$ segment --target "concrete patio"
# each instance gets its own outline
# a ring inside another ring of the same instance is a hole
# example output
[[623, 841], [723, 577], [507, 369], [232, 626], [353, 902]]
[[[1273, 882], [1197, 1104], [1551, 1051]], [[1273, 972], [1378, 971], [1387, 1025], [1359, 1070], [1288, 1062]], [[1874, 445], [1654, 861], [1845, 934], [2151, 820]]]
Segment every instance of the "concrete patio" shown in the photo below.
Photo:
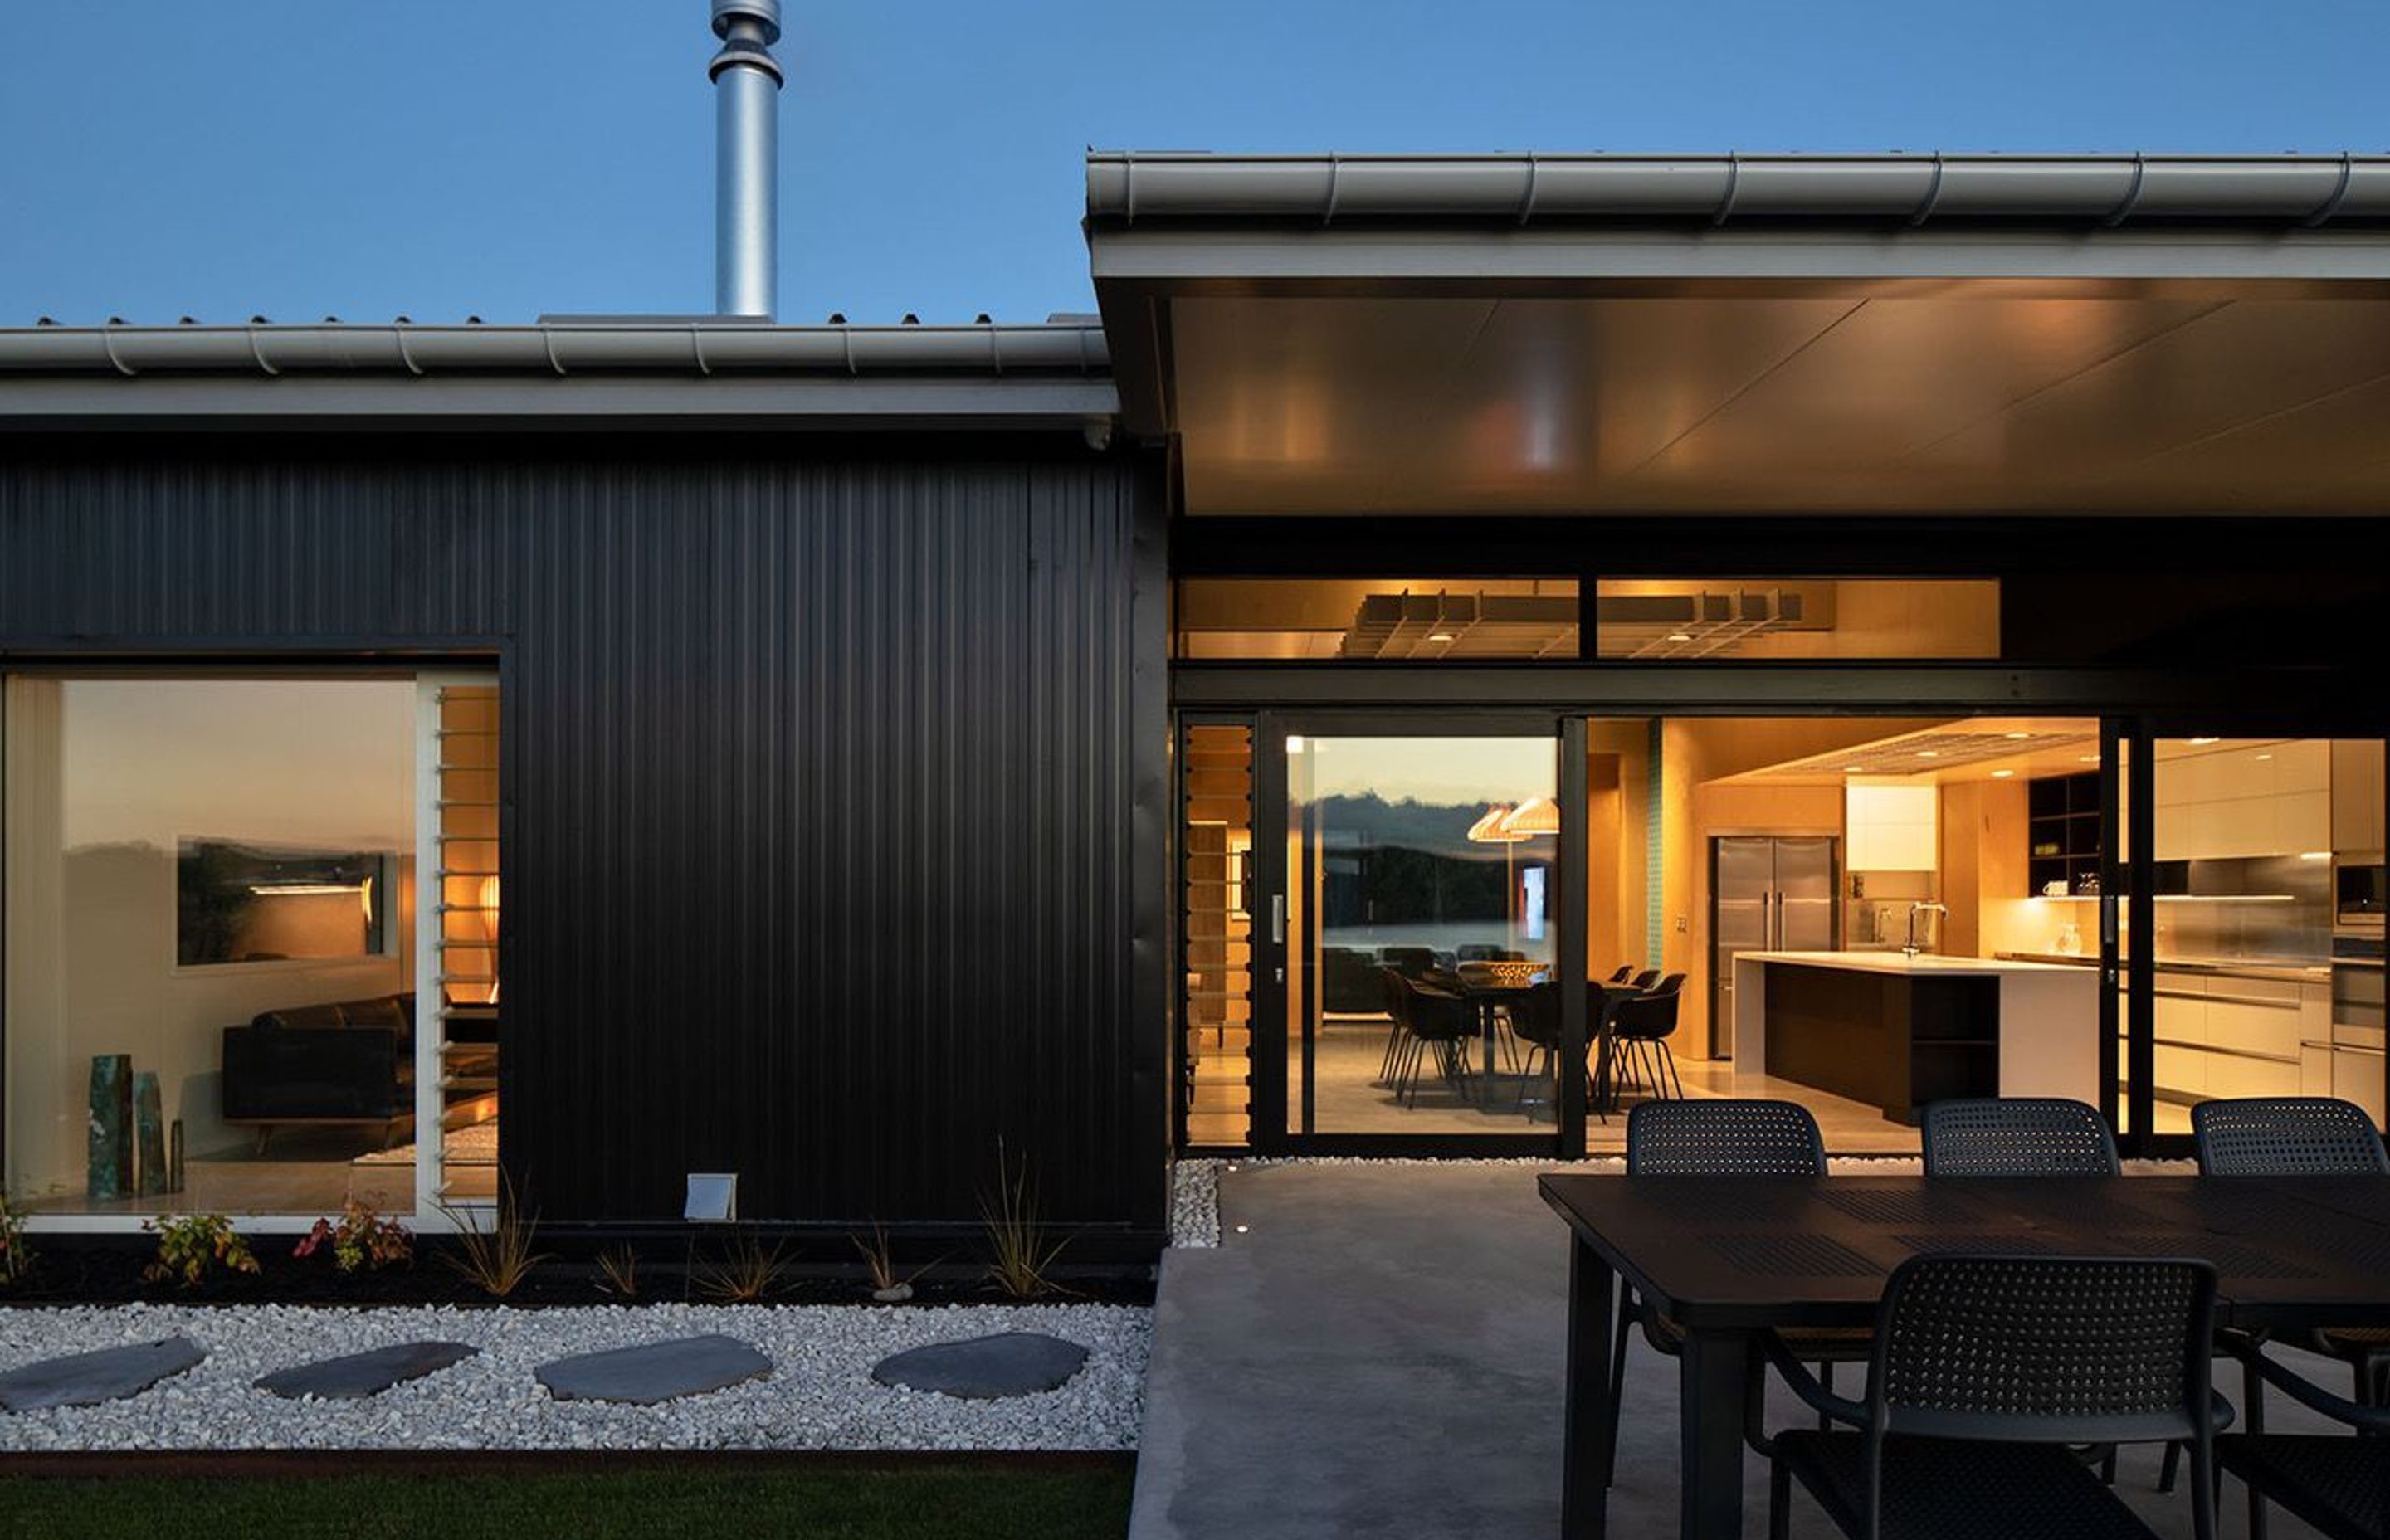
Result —
[[[1537, 1198], [1529, 1166], [1387, 1162], [1247, 1167], [1223, 1178], [1221, 1249], [1171, 1251], [1163, 1267], [1131, 1540], [1257, 1540], [1261, 1537], [1552, 1535], [1558, 1533], [1565, 1249], [1561, 1226]], [[1630, 1354], [1618, 1479], [1611, 1496], [1611, 1534], [1635, 1540], [1676, 1534], [1677, 1401], [1674, 1367], [1638, 1341]], [[2191, 1534], [2188, 1502], [2155, 1493], [2156, 1449], [2127, 1450], [2117, 1488], [2164, 1535]], [[1746, 1534], [1766, 1534], [1766, 1467], [1755, 1457], [1745, 1461]], [[2243, 1534], [2245, 1502], [2228, 1481], [2220, 1534]], [[1823, 1536], [1832, 1529], [1798, 1496], [1792, 1533]], [[2278, 1395], [2268, 1400], [2270, 1428], [2312, 1425]], [[2274, 1509], [2270, 1534], [2288, 1540], [2315, 1533]], [[2308, 1361], [2326, 1384], [2345, 1384], [2345, 1370]], [[1796, 1420], [1788, 1397], [1778, 1420]]]

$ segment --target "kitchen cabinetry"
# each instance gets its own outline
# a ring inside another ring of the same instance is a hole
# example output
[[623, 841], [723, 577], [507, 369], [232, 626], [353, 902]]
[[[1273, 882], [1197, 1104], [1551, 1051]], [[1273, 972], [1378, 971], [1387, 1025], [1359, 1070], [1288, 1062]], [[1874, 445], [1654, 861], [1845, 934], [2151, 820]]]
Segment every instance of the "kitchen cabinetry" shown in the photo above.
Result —
[[1938, 835], [1939, 789], [1934, 785], [1893, 785], [1851, 783], [1845, 790], [1845, 866], [1853, 872], [1938, 870], [1940, 855]]
[[2332, 848], [2336, 852], [2371, 853], [2384, 850], [2384, 743], [2380, 739], [2335, 740], [2331, 745]]
[[2099, 775], [2089, 774], [2035, 779], [2028, 786], [2028, 896], [2047, 896], [2049, 883], [2063, 883], [2066, 895], [2096, 894], [2101, 838]]
[[2171, 971], [2161, 968], [2156, 975], [2153, 1086], [2169, 1099], [2191, 1101], [2217, 1097], [2333, 1094], [2311, 1089], [2332, 1077], [2330, 985], [2321, 982], [2300, 982], [2217, 972]]
[[2178, 741], [2160, 744], [2154, 770], [2155, 802], [2154, 857], [2160, 861], [2242, 858], [2326, 851], [2332, 846], [2332, 752], [2327, 739], [2306, 739], [2204, 745]]

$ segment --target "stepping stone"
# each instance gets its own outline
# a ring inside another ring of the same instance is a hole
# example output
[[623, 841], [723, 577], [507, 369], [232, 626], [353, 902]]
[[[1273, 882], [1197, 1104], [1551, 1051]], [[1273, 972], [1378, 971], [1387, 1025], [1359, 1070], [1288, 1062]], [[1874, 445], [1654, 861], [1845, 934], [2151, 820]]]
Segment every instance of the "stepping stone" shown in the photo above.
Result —
[[541, 1366], [534, 1374], [556, 1400], [590, 1400], [650, 1405], [710, 1392], [768, 1375], [773, 1367], [770, 1359], [745, 1342], [723, 1335], [701, 1335], [617, 1350], [571, 1356]]
[[40, 1361], [0, 1375], [0, 1407], [14, 1412], [55, 1407], [87, 1406], [130, 1397], [162, 1380], [191, 1368], [206, 1357], [205, 1352], [187, 1339], [178, 1336], [153, 1342], [98, 1350]]
[[430, 1341], [403, 1343], [314, 1362], [273, 1372], [253, 1381], [255, 1388], [282, 1398], [357, 1399], [372, 1396], [399, 1384], [439, 1371], [479, 1354], [477, 1347], [456, 1342]]
[[1041, 1333], [1013, 1332], [912, 1349], [882, 1360], [872, 1371], [873, 1379], [882, 1384], [939, 1392], [970, 1399], [994, 1399], [1050, 1391], [1063, 1384], [1084, 1365], [1089, 1351], [1081, 1345]]

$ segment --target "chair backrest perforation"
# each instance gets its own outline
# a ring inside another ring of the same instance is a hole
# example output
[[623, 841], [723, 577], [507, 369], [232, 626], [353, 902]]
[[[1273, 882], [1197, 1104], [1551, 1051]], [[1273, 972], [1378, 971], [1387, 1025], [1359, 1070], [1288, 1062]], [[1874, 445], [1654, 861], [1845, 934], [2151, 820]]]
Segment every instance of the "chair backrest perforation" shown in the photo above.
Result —
[[2114, 1136], [2098, 1110], [2086, 1103], [2063, 1098], [1994, 1097], [1933, 1101], [1925, 1108], [1922, 1131], [1925, 1170], [1928, 1176], [1962, 1176], [2117, 1175], [2120, 1170]]
[[2363, 1110], [2345, 1100], [2327, 1097], [2261, 1097], [2205, 1101], [2191, 1109], [2198, 1160], [2202, 1174], [2282, 1176], [2390, 1174], [2383, 1139]]
[[1881, 1309], [1870, 1396], [1887, 1431], [1911, 1431], [1947, 1436], [2097, 1442], [2102, 1429], [2121, 1435], [2178, 1418], [2186, 1432], [2208, 1396], [2206, 1341], [2212, 1326], [2215, 1271], [2199, 1260], [1936, 1253], [1914, 1257], [1894, 1271]]
[[1630, 1175], [1754, 1174], [1792, 1176], [1823, 1176], [1827, 1168], [1822, 1140], [1816, 1120], [1805, 1107], [1788, 1101], [1753, 1098], [1661, 1099], [1636, 1105], [1628, 1113], [1626, 1167]]

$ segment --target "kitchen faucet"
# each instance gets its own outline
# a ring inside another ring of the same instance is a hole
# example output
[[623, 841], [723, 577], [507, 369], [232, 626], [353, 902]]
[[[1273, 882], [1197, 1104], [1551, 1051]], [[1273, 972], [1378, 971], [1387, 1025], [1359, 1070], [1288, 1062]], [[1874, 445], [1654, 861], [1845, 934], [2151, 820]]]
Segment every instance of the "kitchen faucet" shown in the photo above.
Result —
[[1910, 905], [1908, 920], [1908, 940], [1901, 949], [1905, 956], [1912, 958], [1927, 949], [1918, 940], [1918, 919], [1921, 913], [1930, 912], [1946, 916], [1948, 912], [1947, 906], [1941, 903], [1919, 901]]

